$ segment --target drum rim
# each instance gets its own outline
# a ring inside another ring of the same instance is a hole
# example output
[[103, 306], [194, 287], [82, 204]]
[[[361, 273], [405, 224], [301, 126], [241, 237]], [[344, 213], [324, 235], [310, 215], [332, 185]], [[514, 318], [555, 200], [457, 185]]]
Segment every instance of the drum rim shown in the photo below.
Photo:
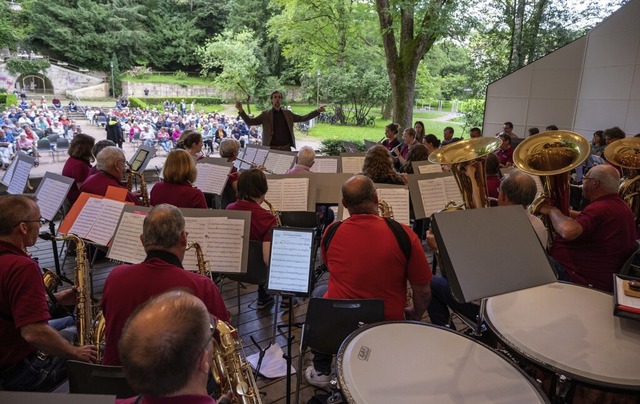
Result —
[[[551, 364], [544, 360], [535, 357], [528, 352], [526, 352], [509, 340], [498, 330], [491, 320], [488, 309], [484, 317], [485, 322], [498, 339], [517, 354], [537, 365], [554, 373], [565, 376], [575, 381], [585, 384], [610, 390], [625, 391], [640, 391], [640, 385], [612, 383], [587, 377]], [[607, 292], [581, 285], [565, 281], [557, 281], [557, 283], [567, 286], [585, 289], [591, 291], [600, 293], [611, 296], [613, 295]], [[490, 300], [494, 297], [487, 297], [487, 309], [489, 306]], [[541, 285], [537, 287], [544, 287], [554, 284]], [[522, 291], [516, 291], [511, 293], [517, 293]]]
[[365, 330], [379, 326], [391, 324], [404, 324], [424, 326], [442, 330], [467, 339], [482, 346], [490, 352], [494, 354], [514, 368], [523, 376], [532, 387], [541, 400], [540, 403], [551, 403], [541, 386], [536, 381], [504, 354], [495, 350], [486, 344], [462, 333], [460, 333], [449, 328], [419, 321], [399, 320], [393, 321], [384, 321], [364, 325], [351, 333], [342, 343], [336, 356], [336, 375], [340, 391], [345, 399], [349, 403], [356, 403], [353, 397], [346, 387], [346, 381], [342, 373], [344, 358], [344, 352], [351, 341], [359, 334]]

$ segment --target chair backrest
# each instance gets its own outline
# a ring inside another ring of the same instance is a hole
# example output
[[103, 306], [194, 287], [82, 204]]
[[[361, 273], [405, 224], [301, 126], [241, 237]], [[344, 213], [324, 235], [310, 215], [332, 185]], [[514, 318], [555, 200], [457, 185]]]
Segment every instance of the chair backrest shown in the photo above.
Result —
[[73, 394], [75, 393], [86, 394], [103, 394], [116, 395], [117, 398], [125, 398], [135, 396], [136, 394], [129, 385], [125, 378], [122, 367], [118, 366], [106, 366], [69, 360], [67, 363], [67, 367], [69, 382], [69, 392]]
[[344, 340], [354, 331], [364, 324], [369, 324], [384, 321], [384, 303], [382, 299], [337, 299], [311, 298], [308, 305], [301, 345], [325, 354], [336, 354]]
[[37, 143], [37, 149], [40, 150], [49, 150], [50, 148], [50, 141], [47, 139], [39, 139]]
[[68, 139], [61, 137], [59, 137], [56, 141], [58, 150], [59, 149], [68, 149], [69, 147], [69, 143]]
[[260, 241], [249, 241], [249, 248], [247, 266], [247, 272], [239, 274], [225, 274], [226, 278], [239, 282], [253, 284], [263, 284], [267, 282], [268, 278], [268, 270], [266, 265], [264, 262], [262, 246], [264, 244]]
[[637, 271], [640, 266], [640, 262], [634, 262], [640, 251], [640, 240], [636, 240], [633, 251], [629, 258], [625, 262], [621, 269], [620, 274], [623, 275], [635, 276]]

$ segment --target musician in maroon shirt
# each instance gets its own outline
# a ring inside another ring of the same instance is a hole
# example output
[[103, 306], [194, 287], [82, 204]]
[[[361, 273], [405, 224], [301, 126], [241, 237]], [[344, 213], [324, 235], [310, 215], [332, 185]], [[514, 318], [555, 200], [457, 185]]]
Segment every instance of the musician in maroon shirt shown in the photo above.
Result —
[[[85, 192], [103, 196], [105, 195], [109, 186], [121, 188], [125, 188], [121, 181], [126, 172], [126, 159], [123, 151], [116, 147], [110, 146], [103, 149], [97, 157], [97, 161], [96, 165], [99, 172], [89, 177], [80, 188], [80, 192]], [[126, 201], [135, 203], [137, 205], [142, 205], [139, 197], [135, 194], [131, 192], [127, 192]]]
[[150, 193], [150, 205], [155, 206], [164, 203], [170, 204], [180, 208], [202, 208], [206, 210], [207, 206], [203, 192], [192, 185], [197, 176], [196, 166], [191, 156], [186, 150], [174, 149], [169, 154], [166, 160], [163, 171], [163, 181], [156, 183], [153, 187]]
[[91, 163], [95, 159], [92, 151], [95, 141], [94, 137], [84, 134], [77, 134], [73, 139], [68, 150], [69, 157], [66, 161], [62, 171], [62, 175], [74, 179], [74, 181], [67, 195], [70, 206], [74, 204], [80, 194], [79, 189], [90, 175]]

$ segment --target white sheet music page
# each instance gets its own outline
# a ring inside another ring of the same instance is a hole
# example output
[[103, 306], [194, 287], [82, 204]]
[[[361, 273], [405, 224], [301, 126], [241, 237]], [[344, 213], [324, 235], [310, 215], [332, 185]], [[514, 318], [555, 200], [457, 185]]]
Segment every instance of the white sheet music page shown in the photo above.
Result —
[[311, 172], [320, 173], [338, 173], [338, 158], [315, 158], [315, 162], [311, 168]]
[[448, 199], [446, 202], [453, 201], [459, 206], [463, 204], [463, 199], [456, 181], [453, 176], [443, 177], [444, 186], [446, 195]]
[[307, 211], [309, 187], [309, 178], [287, 178], [283, 180], [281, 209], [276, 209], [280, 211]]
[[365, 157], [366, 156], [342, 156], [342, 173], [356, 174], [361, 173]]
[[276, 173], [278, 173], [276, 170], [281, 155], [276, 153], [268, 153], [267, 157], [265, 161], [264, 165], [267, 169]]
[[418, 180], [418, 184], [425, 214], [428, 217], [444, 208], [448, 201], [445, 191], [443, 178], [437, 178], [433, 179]]
[[377, 191], [379, 201], [383, 200], [392, 208], [393, 212], [394, 220], [404, 224], [409, 225], [410, 221], [409, 204], [409, 192], [407, 188], [378, 188]]
[[13, 172], [13, 176], [11, 177], [9, 186], [7, 190], [8, 194], [21, 194], [23, 193], [27, 183], [31, 169], [34, 165], [32, 163], [18, 159], [17, 163]]
[[268, 289], [291, 292], [305, 293], [308, 292], [310, 271], [311, 249], [313, 234], [312, 232], [280, 231], [275, 231], [273, 236], [271, 248], [270, 269]]
[[134, 211], [136, 212], [123, 212], [120, 224], [115, 233], [111, 247], [107, 258], [127, 263], [138, 263], [144, 261], [146, 255], [140, 237], [143, 231], [143, 223], [146, 216], [146, 212]]
[[209, 189], [209, 178], [210, 174], [213, 169], [212, 164], [200, 163], [196, 165], [197, 172], [196, 179], [193, 184], [199, 189], [204, 192], [212, 193]]
[[4, 174], [1, 183], [8, 187], [9, 187], [10, 184], [15, 170], [15, 168], [19, 160], [18, 158], [15, 158], [10, 164]]
[[107, 199], [106, 198], [101, 200], [101, 210], [99, 215], [97, 216], [93, 226], [85, 238], [103, 246], [107, 246], [112, 238], [114, 234], [125, 203], [123, 202]]
[[423, 164], [418, 167], [419, 172], [420, 174], [433, 173], [440, 173], [442, 172], [442, 168], [440, 164]]
[[269, 149], [257, 148], [256, 149], [256, 155], [254, 161], [257, 165], [265, 165], [266, 160], [269, 154]]
[[[200, 217], [185, 217], [185, 230], [188, 234], [188, 241], [190, 242], [194, 241], [199, 243], [206, 257], [205, 247], [207, 243], [208, 225], [206, 218]], [[187, 251], [186, 252], [182, 263], [185, 270], [198, 271], [197, 262], [197, 258], [194, 248]]]
[[102, 199], [90, 197], [87, 201], [77, 218], [69, 230], [69, 232], [82, 238], [86, 238], [94, 224], [96, 220], [100, 215], [102, 208]]
[[232, 167], [222, 165], [203, 163], [197, 165], [198, 173], [196, 180], [194, 184], [196, 187], [204, 192], [221, 195], [227, 182], [229, 171], [230, 173]]
[[246, 146], [246, 151], [242, 159], [246, 161], [248, 163], [241, 163], [240, 168], [240, 170], [247, 170], [251, 168], [251, 164], [249, 163], [254, 163], [254, 161], [256, 157], [257, 152], [257, 148], [249, 146]]
[[209, 232], [205, 235], [203, 249], [206, 258], [210, 263], [211, 270], [216, 272], [235, 273], [240, 273], [242, 268], [242, 255], [244, 224], [244, 220], [238, 219], [231, 219], [224, 217], [209, 217], [200, 219], [205, 222]]
[[[271, 179], [267, 176], [268, 187], [268, 191], [264, 198], [272, 205], [275, 210], [282, 211], [282, 204], [284, 184], [284, 179]], [[267, 205], [263, 204], [263, 208], [269, 209]]]
[[51, 178], [47, 178], [45, 177], [42, 184], [39, 189], [39, 191], [36, 195], [38, 200], [37, 201], [42, 217], [50, 221], [53, 220], [61, 204], [63, 203], [69, 189], [70, 185]]
[[295, 157], [294, 155], [290, 155], [280, 154], [280, 157], [274, 170], [273, 171], [277, 174], [285, 174], [287, 170], [289, 170], [293, 164]]

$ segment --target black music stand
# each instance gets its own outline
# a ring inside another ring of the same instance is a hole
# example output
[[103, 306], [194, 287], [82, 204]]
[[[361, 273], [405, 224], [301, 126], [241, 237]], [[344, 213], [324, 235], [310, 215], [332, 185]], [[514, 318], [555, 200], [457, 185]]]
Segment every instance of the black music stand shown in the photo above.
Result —
[[292, 345], [294, 338], [292, 334], [293, 320], [293, 296], [308, 297], [310, 293], [310, 289], [314, 239], [314, 229], [288, 228], [281, 227], [272, 229], [272, 235], [269, 272], [269, 276], [267, 284], [267, 291], [288, 299], [290, 307], [288, 315], [287, 340], [287, 351], [285, 355], [287, 370], [286, 375], [287, 379], [286, 386], [286, 404], [291, 403], [291, 387]]
[[[448, 279], [451, 292], [455, 300], [466, 303], [482, 298], [476, 332], [480, 332], [485, 312], [485, 298], [556, 282], [555, 274], [522, 205], [434, 213], [432, 221], [433, 232], [439, 248], [442, 270]], [[506, 236], [504, 241], [487, 236], [488, 228], [493, 234]], [[503, 254], [495, 247], [503, 247]]]

